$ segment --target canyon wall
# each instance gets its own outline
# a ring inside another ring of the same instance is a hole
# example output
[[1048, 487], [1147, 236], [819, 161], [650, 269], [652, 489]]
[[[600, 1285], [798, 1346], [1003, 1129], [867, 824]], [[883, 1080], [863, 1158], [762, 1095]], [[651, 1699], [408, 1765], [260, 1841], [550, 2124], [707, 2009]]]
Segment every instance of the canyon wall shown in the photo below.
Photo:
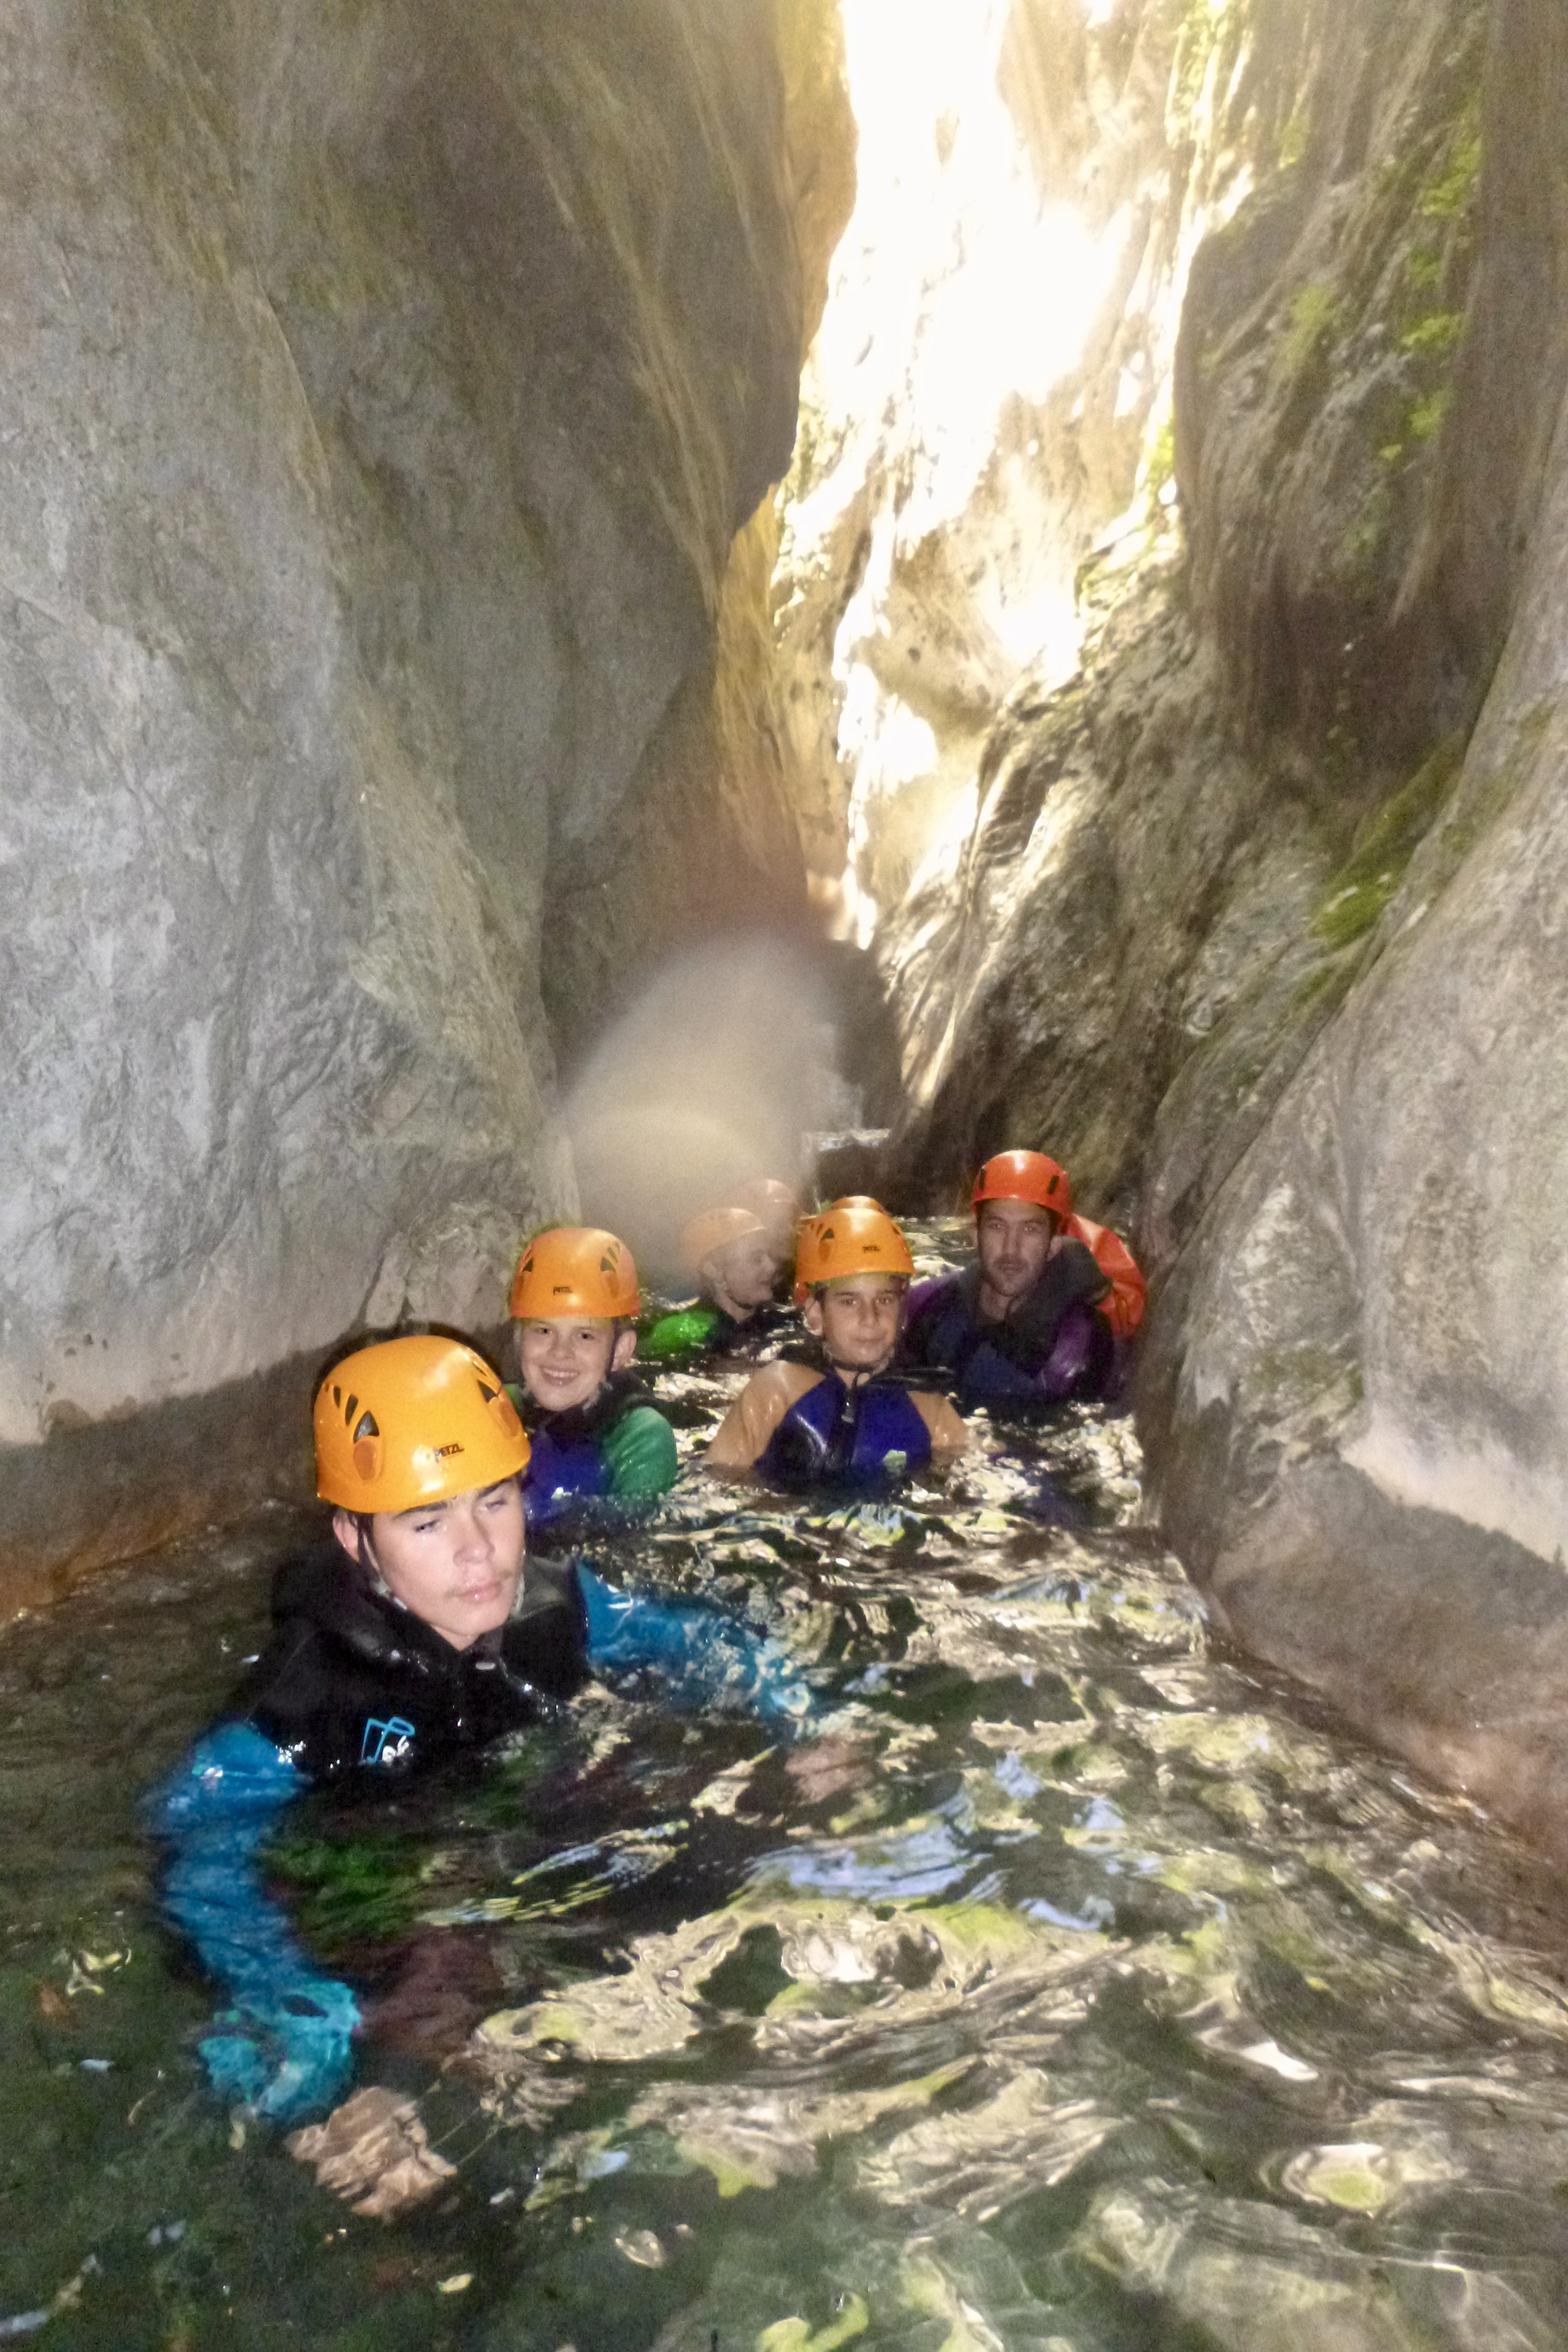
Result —
[[[1072, 1165], [1085, 1206], [1127, 1225], [1156, 1279], [1138, 1404], [1160, 1512], [1224, 1628], [1328, 1693], [1356, 1719], [1555, 1842], [1568, 1657], [1568, 1348], [1557, 1199], [1563, 1182], [1563, 824], [1568, 543], [1568, 22], [1552, 0], [1242, 0], [1221, 10], [1116, 9], [1108, 21], [1144, 43], [1176, 31], [1165, 121], [1193, 87], [1183, 47], [1200, 17], [1211, 52], [1183, 163], [1208, 213], [1185, 261], [1170, 378], [1174, 499], [1163, 484], [1157, 397], [1124, 514], [1079, 555], [1076, 664], [1045, 641], [978, 735], [971, 804], [875, 932], [902, 1038], [907, 1098], [886, 1181], [909, 1205], [948, 1205], [978, 1157], [1007, 1142], [1042, 1145]], [[1056, 93], [1059, 148], [1083, 119]]]
[[[518, 1230], [575, 1200], [554, 1103], [554, 1065], [665, 944], [751, 914], [795, 921], [804, 902], [798, 835], [773, 764], [734, 765], [752, 688], [736, 646], [765, 626], [765, 571], [731, 551], [790, 460], [805, 310], [800, 233], [816, 279], [844, 208], [813, 140], [853, 171], [831, 110], [837, 25], [813, 0], [558, 0], [253, 5], [37, 0], [9, 21], [0, 71], [7, 220], [0, 271], [8, 365], [0, 457], [0, 883], [6, 1013], [0, 1075], [0, 1596], [245, 1505], [298, 1459], [306, 1369], [344, 1330], [411, 1315], [492, 1323]], [[786, 68], [818, 126], [789, 124]]]
[[1385, 699], [1396, 720], [1413, 682], [1440, 724], [1491, 683], [1463, 762], [1407, 860], [1391, 858], [1344, 1003], [1315, 1039], [1270, 1118], [1184, 1241], [1155, 1325], [1144, 1400], [1168, 1522], [1211, 1593], [1221, 1622], [1561, 1853], [1568, 1765], [1563, 1700], [1568, 1675], [1568, 1296], [1559, 1204], [1568, 1168], [1561, 1110], [1568, 1078], [1563, 790], [1568, 757], [1568, 24], [1556, 7], [1504, 0], [1490, 14], [1475, 270], [1428, 507], [1392, 619], [1409, 639]]

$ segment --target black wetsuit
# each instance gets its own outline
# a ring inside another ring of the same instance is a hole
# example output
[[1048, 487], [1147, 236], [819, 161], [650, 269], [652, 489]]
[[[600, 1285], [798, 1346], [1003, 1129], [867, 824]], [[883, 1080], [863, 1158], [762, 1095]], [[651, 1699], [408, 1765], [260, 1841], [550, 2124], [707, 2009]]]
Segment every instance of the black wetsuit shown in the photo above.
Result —
[[375, 1590], [369, 1573], [330, 1540], [283, 1565], [273, 1582], [273, 1638], [225, 1710], [226, 1719], [250, 1723], [311, 1780], [361, 1767], [425, 1764], [489, 1742], [540, 1717], [542, 1701], [570, 1697], [587, 1677], [585, 1607], [574, 1569], [529, 1560], [521, 1610], [499, 1631], [459, 1651], [410, 1610]]

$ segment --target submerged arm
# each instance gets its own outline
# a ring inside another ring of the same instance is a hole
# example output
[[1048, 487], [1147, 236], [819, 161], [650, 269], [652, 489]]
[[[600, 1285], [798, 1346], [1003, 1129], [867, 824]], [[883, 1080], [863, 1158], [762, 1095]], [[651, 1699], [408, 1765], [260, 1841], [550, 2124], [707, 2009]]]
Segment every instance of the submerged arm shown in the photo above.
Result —
[[142, 1809], [148, 1828], [170, 1849], [161, 1889], [165, 1911], [187, 1935], [206, 1969], [223, 1984], [232, 2003], [199, 2046], [215, 2090], [271, 2117], [288, 2121], [331, 2103], [352, 2072], [351, 2038], [360, 2016], [349, 1988], [318, 1974], [300, 1950], [286, 1917], [265, 1892], [257, 1859], [285, 1807], [310, 1785], [287, 1755], [247, 1722], [223, 1723], [198, 1741], [182, 1764], [147, 1796]]
[[596, 1672], [651, 1669], [670, 1685], [677, 1696], [696, 1705], [736, 1700], [765, 1720], [802, 1725], [815, 1711], [815, 1696], [795, 1668], [785, 1646], [774, 1637], [762, 1635], [710, 1606], [618, 1590], [579, 1565], [578, 1577], [586, 1613], [589, 1664]]

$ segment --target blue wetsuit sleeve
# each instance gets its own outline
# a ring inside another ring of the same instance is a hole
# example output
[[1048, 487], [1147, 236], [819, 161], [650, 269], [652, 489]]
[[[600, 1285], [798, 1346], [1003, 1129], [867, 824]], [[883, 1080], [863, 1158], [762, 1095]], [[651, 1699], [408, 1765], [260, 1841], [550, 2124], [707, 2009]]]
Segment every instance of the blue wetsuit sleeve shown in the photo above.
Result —
[[331, 2104], [352, 2073], [352, 2036], [360, 2016], [350, 1988], [316, 1972], [298, 1946], [288, 1920], [265, 1892], [257, 1860], [284, 1807], [309, 1788], [309, 1780], [254, 1725], [230, 1721], [200, 1738], [184, 1760], [143, 1799], [145, 1826], [170, 1849], [161, 1887], [164, 1910], [188, 1937], [206, 1969], [224, 1985], [230, 2003], [198, 2046], [215, 2090], [277, 2120], [290, 2121]]
[[711, 1607], [616, 1589], [579, 1564], [577, 1572], [586, 1616], [588, 1662], [595, 1672], [651, 1670], [670, 1686], [673, 1695], [690, 1705], [740, 1703], [764, 1720], [803, 1726], [816, 1710], [816, 1696], [795, 1669], [784, 1645], [773, 1637], [760, 1635]]

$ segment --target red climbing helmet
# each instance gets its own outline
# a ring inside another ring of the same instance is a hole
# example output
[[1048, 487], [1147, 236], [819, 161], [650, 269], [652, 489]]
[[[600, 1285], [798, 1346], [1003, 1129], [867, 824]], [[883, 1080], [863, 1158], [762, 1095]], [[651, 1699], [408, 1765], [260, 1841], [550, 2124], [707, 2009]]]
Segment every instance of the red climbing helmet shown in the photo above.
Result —
[[1015, 1200], [1028, 1202], [1048, 1211], [1063, 1223], [1072, 1215], [1071, 1187], [1066, 1172], [1056, 1160], [1042, 1153], [1027, 1150], [1011, 1150], [994, 1156], [982, 1166], [975, 1180], [971, 1202], [977, 1212], [986, 1201]]

